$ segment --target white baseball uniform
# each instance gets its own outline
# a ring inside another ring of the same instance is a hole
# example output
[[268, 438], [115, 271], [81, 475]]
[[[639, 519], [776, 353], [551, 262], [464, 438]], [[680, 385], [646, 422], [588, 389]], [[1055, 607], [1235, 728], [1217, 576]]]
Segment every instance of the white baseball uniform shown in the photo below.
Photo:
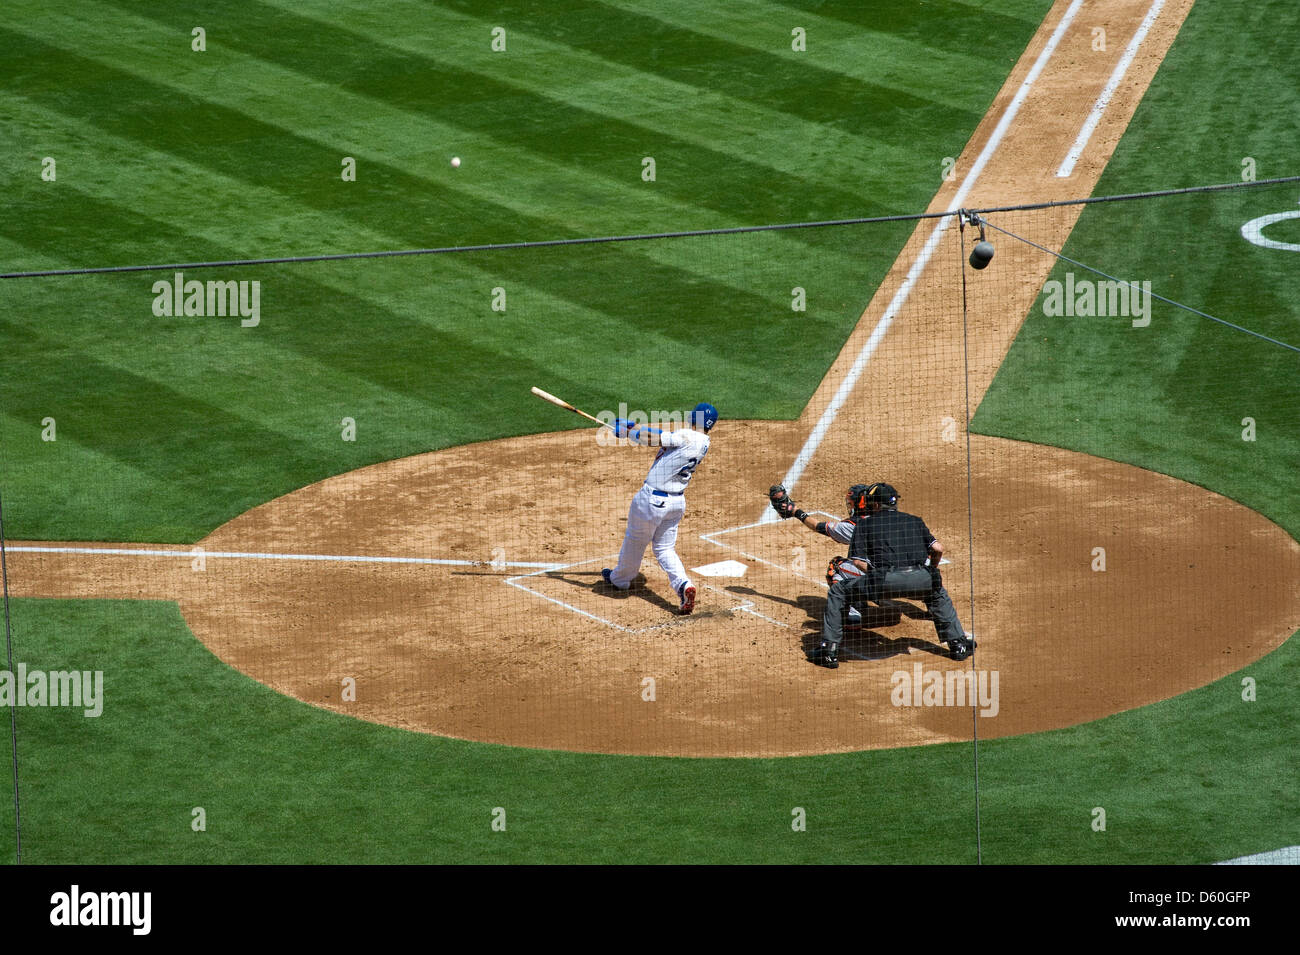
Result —
[[633, 498], [629, 508], [627, 526], [617, 565], [611, 572], [610, 583], [621, 589], [628, 589], [639, 570], [646, 547], [652, 544], [655, 557], [668, 576], [673, 590], [680, 595], [689, 582], [684, 566], [675, 551], [678, 526], [684, 513], [684, 492], [696, 468], [707, 453], [710, 439], [702, 432], [687, 428], [659, 434], [660, 447], [642, 487]]

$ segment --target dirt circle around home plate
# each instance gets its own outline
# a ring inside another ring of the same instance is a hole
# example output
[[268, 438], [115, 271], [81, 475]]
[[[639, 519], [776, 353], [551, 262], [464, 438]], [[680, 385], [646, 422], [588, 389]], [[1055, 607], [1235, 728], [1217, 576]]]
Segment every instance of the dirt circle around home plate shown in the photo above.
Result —
[[[449, 563], [274, 561], [210, 558], [205, 573], [182, 575], [180, 607], [190, 627], [220, 658], [279, 691], [339, 712], [408, 729], [478, 741], [592, 752], [703, 756], [783, 756], [970, 739], [973, 719], [967, 706], [896, 706], [897, 674], [998, 674], [996, 707], [978, 698], [982, 739], [1067, 726], [1176, 695], [1240, 668], [1276, 647], [1300, 622], [1296, 601], [1280, 583], [1300, 575], [1300, 548], [1278, 527], [1237, 503], [1161, 474], [1054, 448], [973, 435], [977, 600], [972, 604], [965, 529], [948, 536], [947, 584], [965, 624], [981, 635], [978, 653], [964, 664], [948, 660], [919, 604], [903, 605], [847, 639], [842, 665], [833, 671], [807, 664], [803, 652], [819, 632], [825, 590], [817, 579], [834, 546], [792, 522], [758, 523], [768, 476], [754, 473], [750, 447], [780, 443], [790, 423], [725, 422], [692, 488], [678, 549], [689, 568], [721, 568], [731, 576], [696, 576], [701, 596], [695, 614], [680, 617], [663, 573], [648, 560], [643, 586], [629, 596], [610, 594], [598, 577], [621, 543], [623, 514], [649, 454], [637, 448], [596, 448], [590, 432], [560, 432], [461, 447], [374, 466], [311, 486], [250, 511], [203, 541], [206, 551], [371, 556], [406, 555]], [[916, 494], [916, 507], [935, 527], [965, 525], [963, 508]], [[957, 456], [939, 449], [917, 464], [939, 485], [963, 478]], [[502, 501], [531, 517], [501, 552]], [[1106, 571], [1094, 570], [1097, 546], [1105, 548]], [[736, 514], [737, 486], [745, 490], [746, 514]], [[582, 501], [570, 494], [574, 485], [593, 489]], [[351, 679], [355, 700], [340, 693]]]

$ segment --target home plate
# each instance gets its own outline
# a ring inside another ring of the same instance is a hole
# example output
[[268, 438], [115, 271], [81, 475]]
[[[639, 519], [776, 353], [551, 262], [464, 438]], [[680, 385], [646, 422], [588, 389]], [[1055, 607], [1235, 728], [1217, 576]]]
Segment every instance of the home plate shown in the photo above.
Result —
[[692, 568], [693, 571], [705, 577], [744, 577], [748, 565], [736, 560], [726, 560]]

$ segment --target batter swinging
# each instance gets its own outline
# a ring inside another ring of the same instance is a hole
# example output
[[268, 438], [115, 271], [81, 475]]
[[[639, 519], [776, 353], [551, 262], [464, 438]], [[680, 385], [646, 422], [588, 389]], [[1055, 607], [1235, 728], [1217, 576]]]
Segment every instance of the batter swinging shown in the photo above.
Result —
[[675, 549], [678, 526], [684, 513], [684, 491], [709, 447], [708, 433], [718, 420], [718, 410], [710, 404], [701, 401], [687, 417], [687, 428], [671, 431], [637, 425], [625, 419], [615, 419], [610, 426], [617, 437], [625, 437], [639, 445], [659, 448], [643, 486], [633, 498], [628, 512], [627, 527], [617, 566], [601, 570], [604, 581], [621, 590], [628, 590], [637, 574], [647, 545], [651, 545], [656, 558], [680, 600], [679, 614], [690, 614], [695, 606], [696, 592]]

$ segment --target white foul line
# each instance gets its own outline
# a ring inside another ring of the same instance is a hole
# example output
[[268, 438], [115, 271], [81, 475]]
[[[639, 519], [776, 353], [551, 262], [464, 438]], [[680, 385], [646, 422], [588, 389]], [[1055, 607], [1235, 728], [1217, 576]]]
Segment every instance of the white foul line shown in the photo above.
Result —
[[473, 566], [539, 568], [546, 570], [558, 569], [564, 565], [542, 562], [504, 561], [499, 562], [450, 559], [346, 555], [288, 554], [281, 553], [208, 551], [197, 545], [187, 550], [170, 550], [36, 546], [7, 546], [6, 551], [14, 552], [95, 555], [152, 556], [192, 558], [201, 555], [205, 558], [228, 558], [311, 561], [378, 563], [454, 566]]
[[[851, 393], [871, 357], [909, 296], [914, 285], [926, 267], [951, 219], [952, 212], [939, 220], [885, 312], [809, 436], [782, 483], [791, 489], [801, 476]], [[1036, 80], [1059, 43], [1082, 4], [1083, 0], [1074, 0], [1053, 32], [953, 198], [952, 206], [959, 209], [1008, 130]], [[758, 523], [770, 523], [780, 518], [769, 509]]]
[[1164, 0], [1154, 0], [1151, 6], [1085, 121], [1071, 149], [1056, 172], [1058, 179], [1070, 176], [1087, 143], [1099, 123], [1101, 117], [1149, 30], [1163, 7]]

